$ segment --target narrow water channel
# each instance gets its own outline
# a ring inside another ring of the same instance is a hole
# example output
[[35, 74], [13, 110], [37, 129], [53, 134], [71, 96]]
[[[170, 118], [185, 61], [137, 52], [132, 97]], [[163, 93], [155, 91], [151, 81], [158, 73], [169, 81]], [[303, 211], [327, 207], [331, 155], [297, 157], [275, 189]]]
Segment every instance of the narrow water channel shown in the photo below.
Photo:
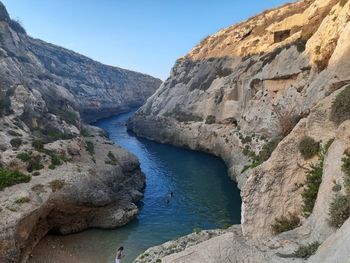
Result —
[[[148, 248], [183, 235], [189, 234], [196, 228], [205, 229], [221, 228], [231, 224], [240, 223], [240, 211], [241, 201], [238, 188], [227, 174], [227, 169], [223, 161], [216, 157], [198, 152], [161, 144], [144, 139], [136, 137], [126, 131], [125, 122], [133, 113], [133, 112], [98, 121], [95, 125], [106, 130], [112, 140], [136, 155], [140, 160], [141, 168], [146, 175], [146, 182], [145, 197], [139, 204], [140, 212], [136, 219], [124, 227], [113, 230], [88, 230], [81, 233], [65, 236], [47, 236], [39, 245], [32, 262], [40, 262], [46, 245], [50, 250], [46, 256], [60, 259], [62, 252], [66, 253], [66, 257], [56, 262], [67, 261], [67, 257], [74, 262], [94, 263], [99, 262], [114, 262], [114, 254], [116, 247], [123, 245], [125, 249], [125, 258], [123, 262], [130, 263], [141, 253]], [[171, 192], [175, 194], [167, 203], [167, 195]]]

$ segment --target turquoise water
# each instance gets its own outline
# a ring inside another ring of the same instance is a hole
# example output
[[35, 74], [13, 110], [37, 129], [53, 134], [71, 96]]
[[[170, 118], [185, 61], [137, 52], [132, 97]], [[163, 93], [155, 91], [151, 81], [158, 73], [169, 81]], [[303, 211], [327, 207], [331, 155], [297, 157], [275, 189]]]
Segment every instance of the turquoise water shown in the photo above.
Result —
[[[136, 219], [124, 227], [113, 230], [89, 230], [81, 233], [59, 238], [61, 242], [75, 258], [82, 262], [113, 262], [115, 248], [123, 245], [125, 249], [125, 262], [132, 262], [136, 256], [148, 248], [165, 242], [174, 238], [191, 233], [195, 228], [206, 229], [221, 228], [231, 224], [240, 223], [240, 211], [241, 201], [236, 184], [229, 178], [225, 164], [219, 158], [206, 154], [157, 143], [144, 139], [136, 137], [126, 131], [125, 123], [132, 113], [128, 113], [99, 121], [95, 125], [107, 131], [112, 140], [136, 155], [140, 161], [142, 170], [146, 175], [146, 185], [144, 199], [138, 204], [140, 212]], [[170, 192], [175, 193], [168, 203], [168, 196]]]

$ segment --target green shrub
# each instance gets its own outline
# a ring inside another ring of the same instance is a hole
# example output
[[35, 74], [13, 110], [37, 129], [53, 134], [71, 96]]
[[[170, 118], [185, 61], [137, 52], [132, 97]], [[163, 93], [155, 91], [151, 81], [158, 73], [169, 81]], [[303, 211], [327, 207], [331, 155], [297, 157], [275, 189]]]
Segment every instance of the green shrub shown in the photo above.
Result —
[[263, 162], [269, 159], [281, 140], [282, 139], [278, 137], [271, 140], [263, 146], [263, 147], [259, 154], [259, 159]]
[[66, 139], [66, 135], [62, 132], [58, 130], [49, 130], [45, 132], [45, 135], [48, 137], [49, 141], [56, 141], [62, 139]]
[[91, 135], [88, 129], [86, 128], [82, 128], [80, 132], [80, 134], [84, 137], [90, 137]]
[[16, 157], [24, 162], [28, 162], [31, 158], [31, 154], [26, 152], [21, 152], [23, 153], [19, 153]]
[[307, 171], [306, 180], [306, 186], [302, 194], [303, 202], [302, 208], [303, 210], [304, 216], [308, 217], [311, 214], [314, 207], [315, 202], [317, 198], [319, 188], [322, 181], [323, 169], [323, 162], [320, 162], [315, 165], [311, 165], [310, 170]]
[[311, 164], [310, 169], [306, 173], [306, 180], [304, 190], [302, 194], [303, 203], [302, 208], [304, 216], [307, 217], [312, 213], [317, 197], [320, 185], [322, 181], [323, 171], [323, 167], [325, 155], [327, 152], [330, 146], [334, 140], [333, 139], [328, 141], [325, 145], [321, 147], [318, 154], [320, 158], [316, 164]]
[[272, 153], [275, 149], [281, 140], [280, 138], [274, 138], [264, 145], [262, 149], [259, 153], [259, 155], [258, 155], [253, 151], [251, 151], [247, 146], [243, 151], [244, 155], [249, 157], [251, 162], [249, 165], [243, 166], [245, 167], [241, 170], [241, 174], [242, 173], [251, 168], [254, 168], [258, 166], [269, 159]]
[[350, 153], [348, 150], [344, 152], [345, 157], [342, 160], [342, 170], [345, 175], [344, 180], [345, 188], [348, 196], [349, 195], [350, 197]]
[[56, 155], [52, 155], [51, 158], [51, 163], [52, 165], [57, 166], [62, 165], [63, 162], [62, 161], [61, 157]]
[[348, 196], [340, 195], [336, 197], [335, 197], [330, 205], [329, 210], [329, 217], [330, 215], [329, 221], [330, 225], [337, 228], [340, 228], [347, 219], [349, 218], [350, 214], [350, 200]]
[[10, 170], [2, 168], [0, 168], [0, 190], [4, 189], [6, 187], [21, 183], [26, 183], [30, 181], [31, 179], [32, 178], [28, 175], [25, 175], [18, 171], [14, 170]]
[[341, 227], [346, 220], [350, 217], [350, 154], [348, 150], [344, 152], [345, 156], [342, 160], [342, 170], [344, 173], [344, 175], [345, 195], [339, 195], [334, 198], [330, 205], [329, 210], [329, 221], [330, 225], [337, 228]]
[[337, 124], [339, 124], [344, 121], [350, 119], [350, 85], [347, 86], [347, 87], [338, 94], [333, 102], [331, 110], [331, 120]]
[[22, 139], [18, 138], [13, 138], [15, 139], [11, 139], [10, 142], [11, 146], [17, 148], [21, 146], [22, 144]]
[[92, 142], [88, 141], [86, 143], [86, 150], [91, 154], [89, 155], [94, 155], [95, 151], [94, 150], [94, 144]]
[[32, 142], [32, 146], [37, 150], [39, 151], [43, 150], [44, 146], [44, 142], [41, 140], [36, 140]]
[[107, 157], [110, 159], [104, 162], [107, 164], [114, 165], [116, 165], [118, 164], [118, 160], [117, 159], [111, 151], [109, 151], [109, 154], [108, 152]]
[[15, 201], [16, 204], [21, 204], [30, 202], [30, 198], [28, 197], [22, 197], [20, 198], [19, 198], [16, 200]]
[[306, 259], [315, 254], [317, 250], [320, 245], [320, 243], [316, 241], [317, 242], [310, 243], [312, 244], [304, 245], [300, 246], [293, 254], [293, 257], [298, 258], [302, 258]]
[[304, 158], [304, 159], [308, 159], [318, 154], [320, 147], [320, 143], [315, 141], [313, 138], [306, 136], [299, 142], [299, 146], [298, 147], [300, 152]]
[[272, 225], [272, 229], [275, 234], [278, 234], [284, 232], [289, 231], [299, 226], [300, 225], [300, 221], [299, 217], [295, 214], [289, 213], [288, 216], [281, 216], [280, 218], [276, 218], [275, 221], [276, 222]]

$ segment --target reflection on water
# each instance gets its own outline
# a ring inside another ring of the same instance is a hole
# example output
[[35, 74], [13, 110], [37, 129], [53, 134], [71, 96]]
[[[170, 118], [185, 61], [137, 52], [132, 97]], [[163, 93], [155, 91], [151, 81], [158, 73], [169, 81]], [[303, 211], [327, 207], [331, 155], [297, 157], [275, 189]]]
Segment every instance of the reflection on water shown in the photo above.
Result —
[[[115, 251], [118, 246], [124, 245], [126, 257], [124, 262], [131, 262], [139, 254], [149, 247], [157, 245], [174, 238], [191, 233], [194, 228], [206, 229], [223, 227], [232, 224], [240, 223], [240, 209], [241, 201], [236, 184], [229, 179], [225, 165], [220, 159], [210, 155], [160, 144], [134, 136], [126, 131], [125, 122], [133, 113], [129, 113], [99, 121], [95, 125], [106, 130], [112, 140], [133, 153], [139, 158], [142, 170], [146, 175], [146, 186], [144, 199], [139, 203], [140, 213], [136, 219], [124, 227], [114, 230], [90, 230], [77, 234], [62, 237], [48, 236], [62, 245], [77, 262], [113, 262]], [[170, 192], [174, 193], [173, 198], [168, 196]]]

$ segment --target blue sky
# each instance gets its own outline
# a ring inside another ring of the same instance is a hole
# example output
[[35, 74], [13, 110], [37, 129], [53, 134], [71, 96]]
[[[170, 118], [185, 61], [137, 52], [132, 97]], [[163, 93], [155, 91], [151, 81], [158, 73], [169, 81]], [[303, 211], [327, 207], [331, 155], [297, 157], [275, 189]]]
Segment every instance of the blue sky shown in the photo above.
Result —
[[290, 1], [282, 0], [270, 0], [266, 1], [256, 0], [245, 1], [241, 0], [29, 0], [2, 0], [6, 6], [12, 18], [19, 18], [28, 32], [32, 36], [73, 50], [103, 63], [149, 74], [163, 79], [167, 78], [171, 68], [177, 58], [183, 56], [205, 37], [223, 28], [248, 18], [268, 8], [276, 7]]

